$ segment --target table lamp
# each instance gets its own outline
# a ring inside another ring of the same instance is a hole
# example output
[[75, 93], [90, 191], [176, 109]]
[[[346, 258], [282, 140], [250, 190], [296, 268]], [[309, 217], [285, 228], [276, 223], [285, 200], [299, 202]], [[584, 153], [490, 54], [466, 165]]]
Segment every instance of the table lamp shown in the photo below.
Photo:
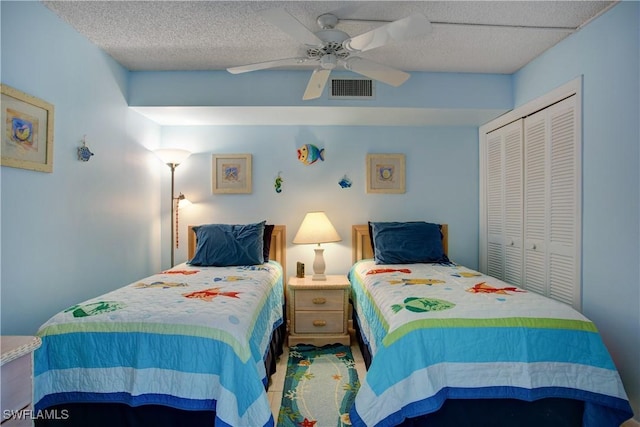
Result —
[[293, 244], [317, 244], [317, 248], [315, 248], [315, 256], [313, 264], [313, 269], [314, 273], [311, 280], [326, 280], [325, 271], [325, 263], [323, 255], [324, 250], [320, 246], [321, 243], [337, 242], [342, 240], [339, 235], [324, 212], [309, 212], [305, 216], [299, 229], [293, 240]]

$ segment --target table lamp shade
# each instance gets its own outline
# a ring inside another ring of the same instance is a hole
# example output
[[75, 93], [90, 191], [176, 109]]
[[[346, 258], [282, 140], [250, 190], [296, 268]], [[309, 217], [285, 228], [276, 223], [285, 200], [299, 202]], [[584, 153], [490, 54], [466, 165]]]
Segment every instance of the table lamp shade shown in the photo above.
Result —
[[336, 230], [324, 212], [309, 212], [306, 215], [296, 235], [293, 240], [293, 244], [317, 244], [342, 241]]

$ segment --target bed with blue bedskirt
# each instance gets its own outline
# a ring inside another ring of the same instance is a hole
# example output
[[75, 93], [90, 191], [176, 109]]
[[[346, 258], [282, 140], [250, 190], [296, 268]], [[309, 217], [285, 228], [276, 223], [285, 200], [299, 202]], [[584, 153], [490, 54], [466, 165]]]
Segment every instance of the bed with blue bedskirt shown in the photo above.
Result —
[[[440, 262], [384, 263], [375, 257], [375, 249], [368, 249], [359, 256], [373, 255], [372, 259], [358, 259], [350, 271], [355, 322], [369, 366], [350, 414], [353, 426], [440, 425], [551, 425], [597, 427], [618, 426], [633, 415], [618, 372], [594, 324], [578, 312], [565, 304], [519, 288], [451, 262], [444, 256], [434, 258]], [[354, 241], [376, 244], [370, 237], [354, 237]], [[354, 225], [354, 232], [367, 233], [371, 228]], [[474, 405], [481, 407], [477, 416], [466, 410]], [[538, 405], [530, 412], [521, 403]], [[553, 405], [566, 405], [570, 410], [561, 407], [555, 415]], [[451, 404], [448, 416], [442, 415]]]
[[[199, 266], [184, 263], [98, 297], [70, 307], [52, 317], [37, 332], [43, 343], [34, 355], [34, 410], [59, 416], [51, 420], [42, 420], [38, 425], [161, 425], [272, 426], [274, 421], [266, 392], [275, 357], [281, 353], [285, 324], [284, 314], [283, 267], [279, 260], [273, 258], [261, 264], [222, 266]], [[283, 248], [284, 230], [279, 245]]]

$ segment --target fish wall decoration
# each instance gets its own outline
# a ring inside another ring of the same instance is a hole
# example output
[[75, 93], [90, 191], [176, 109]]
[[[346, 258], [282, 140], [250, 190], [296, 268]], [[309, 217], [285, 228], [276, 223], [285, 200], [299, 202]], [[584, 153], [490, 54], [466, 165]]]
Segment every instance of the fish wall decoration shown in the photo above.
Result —
[[352, 181], [348, 178], [346, 174], [345, 174], [342, 179], [339, 180], [338, 184], [339, 184], [341, 188], [350, 188], [352, 184]]
[[312, 164], [319, 160], [324, 161], [324, 148], [319, 148], [312, 144], [305, 144], [297, 150], [297, 154], [298, 160], [307, 165]]

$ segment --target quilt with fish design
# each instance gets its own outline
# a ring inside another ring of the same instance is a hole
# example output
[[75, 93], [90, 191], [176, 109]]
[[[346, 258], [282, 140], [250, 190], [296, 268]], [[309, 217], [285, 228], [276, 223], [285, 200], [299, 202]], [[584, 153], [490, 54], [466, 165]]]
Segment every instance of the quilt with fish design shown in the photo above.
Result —
[[352, 300], [360, 323], [362, 336], [371, 351], [372, 361], [350, 413], [351, 422], [356, 426], [393, 426], [401, 423], [404, 419], [437, 411], [447, 399], [512, 398], [531, 401], [551, 396], [585, 401], [584, 427], [618, 426], [633, 415], [618, 372], [594, 324], [568, 305], [513, 286], [494, 278], [455, 264], [424, 264], [376, 265], [371, 259], [355, 263], [349, 274], [352, 285]]
[[272, 426], [274, 422], [265, 388], [268, 380], [264, 362], [273, 331], [283, 322], [283, 272], [280, 264], [271, 261], [262, 265], [225, 267], [195, 267], [183, 264], [98, 297], [73, 306], [55, 315], [40, 328], [38, 334], [43, 343], [34, 355], [34, 394], [35, 410], [43, 410], [53, 405], [73, 402], [102, 403], [122, 403], [132, 406], [156, 404], [187, 410], [216, 410], [215, 426]]

